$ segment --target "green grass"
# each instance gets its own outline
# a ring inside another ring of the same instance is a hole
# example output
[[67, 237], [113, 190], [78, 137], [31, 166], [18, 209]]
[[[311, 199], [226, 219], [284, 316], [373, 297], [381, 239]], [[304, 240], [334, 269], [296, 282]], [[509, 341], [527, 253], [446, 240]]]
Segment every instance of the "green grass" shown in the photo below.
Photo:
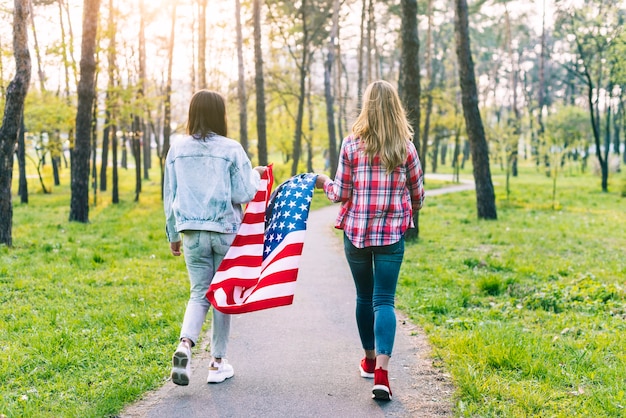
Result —
[[[434, 347], [436, 357], [452, 376], [456, 389], [457, 415], [471, 417], [623, 417], [626, 413], [626, 256], [626, 200], [620, 195], [623, 176], [613, 175], [608, 193], [601, 193], [599, 179], [591, 176], [561, 177], [558, 182], [558, 210], [552, 210], [551, 180], [527, 168], [512, 183], [511, 200], [497, 199], [498, 221], [477, 221], [474, 192], [465, 192], [428, 198], [420, 217], [420, 241], [408, 245], [398, 293], [398, 305], [426, 330]], [[495, 173], [496, 196], [506, 196], [503, 176]]]
[[[145, 181], [139, 203], [133, 202], [133, 171], [121, 171], [124, 181], [120, 205], [110, 205], [110, 192], [99, 196], [100, 204], [90, 209], [90, 224], [69, 223], [69, 186], [56, 187], [52, 194], [31, 193], [29, 205], [18, 204], [20, 198], [14, 198], [13, 249], [0, 246], [0, 414], [9, 417], [94, 417], [113, 416], [126, 404], [138, 398], [144, 392], [160, 385], [167, 379], [169, 358], [176, 342], [188, 292], [187, 277], [183, 259], [171, 257], [165, 235], [158, 180]], [[33, 181], [28, 186], [36, 190], [39, 186]], [[67, 169], [63, 181], [69, 183]], [[151, 178], [158, 179], [158, 171]]]
[[[455, 400], [458, 416], [485, 417], [623, 416], [626, 403], [626, 308], [625, 295], [626, 201], [620, 196], [626, 177], [612, 176], [609, 194], [600, 193], [599, 179], [589, 176], [561, 177], [558, 186], [558, 210], [552, 210], [551, 181], [529, 168], [513, 179], [510, 201], [498, 199], [498, 221], [477, 221], [473, 191], [427, 198], [420, 220], [420, 241], [408, 245], [398, 292], [398, 306], [424, 327], [434, 347], [436, 361], [450, 373], [457, 388]], [[90, 224], [69, 223], [69, 170], [63, 171], [62, 184], [49, 195], [41, 194], [35, 178], [30, 183], [30, 203], [23, 206], [15, 196], [13, 248], [0, 247], [0, 417], [112, 417], [144, 392], [162, 385], [168, 377], [170, 356], [176, 342], [188, 292], [187, 276], [183, 259], [171, 257], [164, 230], [157, 169], [151, 173], [152, 180], [144, 182], [139, 202], [133, 202], [133, 172], [121, 170], [121, 204], [110, 205], [110, 192], [98, 195], [98, 205], [90, 208]], [[494, 173], [497, 196], [505, 196], [503, 175]], [[316, 208], [329, 204], [317, 190], [311, 207]], [[442, 185], [427, 181], [428, 189]]]

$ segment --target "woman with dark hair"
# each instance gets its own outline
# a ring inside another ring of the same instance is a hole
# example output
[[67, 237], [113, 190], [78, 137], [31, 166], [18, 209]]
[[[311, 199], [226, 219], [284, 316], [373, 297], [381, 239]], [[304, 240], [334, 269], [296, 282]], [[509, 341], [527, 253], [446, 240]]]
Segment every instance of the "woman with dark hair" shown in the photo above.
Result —
[[[164, 207], [166, 219], [166, 233], [173, 256], [180, 256], [182, 246], [190, 282], [190, 294], [181, 328], [179, 344], [173, 356], [171, 378], [176, 385], [189, 385], [190, 373], [191, 348], [196, 344], [210, 306], [206, 294], [215, 272], [233, 241], [243, 217], [242, 205], [252, 200], [260, 184], [260, 176], [266, 167], [253, 167], [240, 143], [227, 137], [227, 125], [224, 99], [220, 94], [207, 90], [200, 90], [194, 94], [190, 102], [187, 127], [187, 135], [173, 142], [166, 158], [164, 178]], [[234, 369], [225, 359], [230, 329], [230, 316], [213, 309], [212, 315], [211, 358], [207, 383], [219, 383], [234, 375]]]
[[356, 321], [365, 356], [359, 364], [361, 377], [374, 378], [373, 395], [375, 399], [390, 400], [392, 393], [389, 385], [388, 368], [395, 337], [396, 323], [394, 299], [398, 277], [404, 253], [404, 234], [408, 228], [413, 226], [413, 211], [421, 209], [424, 197], [423, 174], [416, 149], [411, 140], [413, 132], [396, 90], [387, 81], [375, 81], [367, 87], [363, 97], [363, 106], [359, 115], [352, 127], [352, 134], [343, 140], [338, 166], [334, 181], [324, 174], [317, 175], [316, 187], [323, 188], [328, 199], [342, 204], [334, 227], [344, 230], [344, 249], [356, 288]]

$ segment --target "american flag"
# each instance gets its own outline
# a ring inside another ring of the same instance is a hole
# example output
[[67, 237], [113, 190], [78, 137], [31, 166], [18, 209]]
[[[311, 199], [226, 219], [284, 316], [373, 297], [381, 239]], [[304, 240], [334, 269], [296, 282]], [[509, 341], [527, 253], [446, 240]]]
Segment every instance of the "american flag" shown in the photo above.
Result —
[[261, 187], [252, 201], [247, 205], [241, 226], [232, 244], [214, 277], [207, 293], [207, 298], [215, 309], [228, 314], [244, 313], [287, 305], [293, 302], [296, 278], [306, 230], [306, 224], [317, 175], [309, 173], [297, 175], [278, 186], [275, 192], [271, 194], [273, 179], [272, 169], [270, 164], [261, 178]]

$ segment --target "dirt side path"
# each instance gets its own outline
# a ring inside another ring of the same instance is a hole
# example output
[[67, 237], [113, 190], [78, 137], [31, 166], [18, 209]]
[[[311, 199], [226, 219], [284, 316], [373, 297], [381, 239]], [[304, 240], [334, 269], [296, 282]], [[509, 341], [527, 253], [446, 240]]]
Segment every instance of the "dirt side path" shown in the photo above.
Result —
[[[354, 317], [354, 287], [341, 243], [332, 227], [338, 208], [334, 205], [311, 213], [301, 262], [294, 304], [289, 306], [236, 316], [233, 320], [228, 358], [235, 368], [235, 376], [222, 384], [206, 385], [206, 374], [209, 356], [204, 347], [194, 350], [192, 382], [188, 387], [179, 387], [169, 382], [157, 390], [146, 394], [141, 400], [125, 409], [120, 416], [128, 418], [151, 417], [409, 417], [429, 418], [453, 416], [452, 396], [453, 390], [449, 377], [439, 368], [433, 367], [430, 348], [424, 333], [398, 312], [398, 324], [394, 352], [390, 365], [390, 375], [393, 401], [384, 403], [371, 400], [372, 380], [360, 378], [358, 367], [362, 354]], [[171, 342], [173, 351], [177, 342]]]

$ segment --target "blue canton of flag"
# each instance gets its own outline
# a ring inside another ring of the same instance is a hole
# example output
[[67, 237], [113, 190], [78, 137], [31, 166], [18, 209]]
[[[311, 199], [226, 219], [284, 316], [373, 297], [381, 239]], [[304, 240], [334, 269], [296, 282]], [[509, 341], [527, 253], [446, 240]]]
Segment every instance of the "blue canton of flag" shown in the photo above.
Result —
[[279, 186], [271, 196], [266, 213], [266, 230], [265, 234], [263, 258], [265, 259], [268, 254], [272, 253], [288, 234], [292, 232], [306, 230], [306, 223], [317, 176], [316, 174], [305, 173], [293, 177]]

